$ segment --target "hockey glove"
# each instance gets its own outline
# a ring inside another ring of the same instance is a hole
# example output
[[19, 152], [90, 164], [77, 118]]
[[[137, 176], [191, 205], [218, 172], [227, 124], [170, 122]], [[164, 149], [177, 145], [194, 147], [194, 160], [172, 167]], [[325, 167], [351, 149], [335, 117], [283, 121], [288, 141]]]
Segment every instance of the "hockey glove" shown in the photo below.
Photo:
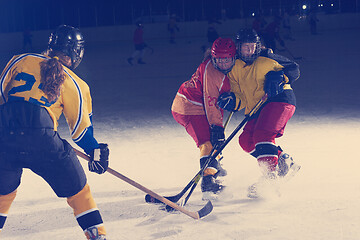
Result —
[[99, 143], [99, 148], [95, 149], [94, 148], [90, 154], [90, 160], [88, 164], [89, 170], [89, 171], [94, 172], [99, 174], [103, 174], [107, 170], [109, 162], [108, 160], [109, 154], [109, 149], [107, 144], [103, 143]]
[[217, 101], [217, 103], [219, 107], [228, 111], [235, 111], [236, 103], [236, 97], [234, 93], [232, 92], [223, 92], [219, 97]]
[[222, 126], [220, 126], [212, 124], [210, 128], [210, 140], [211, 144], [215, 147], [216, 145], [220, 146], [225, 140], [224, 129]]
[[271, 71], [267, 73], [265, 79], [265, 83], [264, 90], [266, 94], [267, 94], [269, 98], [273, 97], [283, 92], [285, 83], [284, 72], [282, 71]]

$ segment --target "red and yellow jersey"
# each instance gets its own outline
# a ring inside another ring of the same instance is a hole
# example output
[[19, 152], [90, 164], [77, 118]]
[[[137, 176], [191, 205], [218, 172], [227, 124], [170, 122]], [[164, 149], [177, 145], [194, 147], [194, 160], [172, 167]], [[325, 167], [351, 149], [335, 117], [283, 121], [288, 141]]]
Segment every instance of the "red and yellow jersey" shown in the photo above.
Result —
[[90, 90], [87, 84], [69, 69], [63, 65], [65, 76], [65, 80], [61, 88], [61, 93], [57, 100], [53, 102], [49, 102], [46, 95], [41, 89], [41, 85], [40, 62], [49, 60], [49, 57], [39, 54], [21, 54], [13, 57], [4, 69], [0, 78], [0, 105], [10, 101], [27, 101], [41, 106], [47, 109], [54, 122], [54, 130], [57, 131], [58, 120], [63, 112], [70, 130], [72, 139], [83, 149], [90, 150], [96, 147], [97, 143], [93, 137], [91, 120], [92, 112], [92, 100], [90, 94]]
[[[265, 94], [264, 90], [265, 76], [269, 71], [279, 71], [285, 68], [276, 61], [269, 58], [263, 57], [258, 57], [251, 65], [247, 65], [243, 60], [237, 59], [233, 68], [227, 75], [230, 80], [231, 90], [236, 96], [236, 105], [238, 110], [245, 108], [245, 114], [248, 114], [252, 109]], [[290, 84], [285, 84], [284, 89], [291, 89]], [[289, 81], [287, 76], [285, 76], [286, 81]], [[241, 105], [239, 106], [240, 101], [241, 101]]]
[[221, 93], [230, 91], [230, 85], [228, 77], [213, 67], [210, 58], [202, 63], [200, 65], [192, 76], [191, 79], [185, 82], [180, 86], [172, 105], [172, 111], [185, 115], [206, 115], [210, 125], [214, 124], [219, 126], [223, 126], [223, 111], [217, 107], [217, 99]]

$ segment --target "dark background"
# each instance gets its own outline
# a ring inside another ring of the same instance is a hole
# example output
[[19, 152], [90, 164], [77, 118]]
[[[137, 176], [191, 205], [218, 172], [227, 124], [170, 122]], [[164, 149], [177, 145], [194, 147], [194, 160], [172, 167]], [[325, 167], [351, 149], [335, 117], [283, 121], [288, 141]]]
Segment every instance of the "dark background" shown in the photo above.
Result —
[[[135, 0], [131, 1], [117, 0], [64, 0], [60, 1], [38, 0], [0, 0], [0, 33], [15, 32], [20, 32], [28, 29], [34, 31], [52, 29], [61, 24], [66, 24], [82, 28], [87, 27], [122, 25], [126, 25], [131, 24], [138, 20], [146, 22], [167, 21], [168, 17], [172, 15], [176, 15], [179, 21], [189, 21], [219, 19], [236, 19], [248, 17], [254, 14], [261, 14], [265, 16], [280, 15], [286, 11], [292, 15], [308, 14], [309, 11], [325, 12], [329, 14], [343, 12], [360, 12], [360, 0], [218, 0], [214, 1], [200, 0]], [[304, 4], [308, 6], [306, 10], [301, 9]]]

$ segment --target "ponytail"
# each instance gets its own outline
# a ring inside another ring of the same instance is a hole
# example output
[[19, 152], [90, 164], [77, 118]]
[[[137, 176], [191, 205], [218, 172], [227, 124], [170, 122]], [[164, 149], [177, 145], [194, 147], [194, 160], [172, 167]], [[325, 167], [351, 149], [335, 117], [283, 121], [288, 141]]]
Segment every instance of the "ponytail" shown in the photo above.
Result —
[[65, 80], [65, 75], [63, 67], [59, 60], [60, 59], [56, 56], [52, 58], [44, 61], [40, 63], [41, 73], [41, 78], [42, 90], [47, 96], [49, 102], [52, 102], [57, 99], [60, 95], [60, 93], [61, 87]]

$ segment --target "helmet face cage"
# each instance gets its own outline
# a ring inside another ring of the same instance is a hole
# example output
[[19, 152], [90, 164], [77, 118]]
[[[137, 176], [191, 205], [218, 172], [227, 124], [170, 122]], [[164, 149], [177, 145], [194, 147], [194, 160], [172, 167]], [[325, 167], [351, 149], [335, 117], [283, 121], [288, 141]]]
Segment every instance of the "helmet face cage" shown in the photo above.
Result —
[[81, 63], [84, 53], [84, 41], [80, 41], [82, 42], [77, 42], [74, 47], [70, 48], [69, 51], [71, 51], [71, 58], [72, 64], [71, 68], [74, 69]]
[[219, 38], [214, 41], [214, 42], [211, 49], [211, 58], [213, 66], [220, 71], [225, 74], [226, 74], [231, 71], [231, 70], [235, 63], [236, 51], [235, 43], [234, 43], [232, 39], [228, 38]]
[[211, 58], [213, 66], [218, 70], [224, 74], [226, 74], [230, 72], [235, 64], [236, 57], [220, 58], [215, 58], [213, 57]]
[[250, 56], [246, 56], [241, 53], [241, 47], [243, 43], [248, 43], [246, 42], [238, 42], [237, 45], [237, 52], [240, 59], [247, 63], [251, 63], [255, 61], [260, 54], [261, 50], [261, 42], [259, 41], [255, 41], [256, 45], [254, 53]]
[[[242, 29], [240, 30], [239, 30], [236, 36], [236, 42], [237, 54], [240, 59], [247, 63], [251, 63], [256, 60], [256, 58], [260, 55], [261, 49], [261, 43], [260, 38], [254, 29]], [[256, 45], [254, 53], [250, 56], [246, 56], [241, 53], [241, 48], [243, 43], [256, 43]]]
[[49, 39], [48, 47], [49, 49], [59, 51], [63, 53], [67, 56], [71, 58], [71, 64], [70, 68], [75, 69], [79, 65], [82, 60], [84, 52], [84, 43], [83, 36], [79, 30], [79, 29], [69, 26], [61, 25], [52, 33]]

